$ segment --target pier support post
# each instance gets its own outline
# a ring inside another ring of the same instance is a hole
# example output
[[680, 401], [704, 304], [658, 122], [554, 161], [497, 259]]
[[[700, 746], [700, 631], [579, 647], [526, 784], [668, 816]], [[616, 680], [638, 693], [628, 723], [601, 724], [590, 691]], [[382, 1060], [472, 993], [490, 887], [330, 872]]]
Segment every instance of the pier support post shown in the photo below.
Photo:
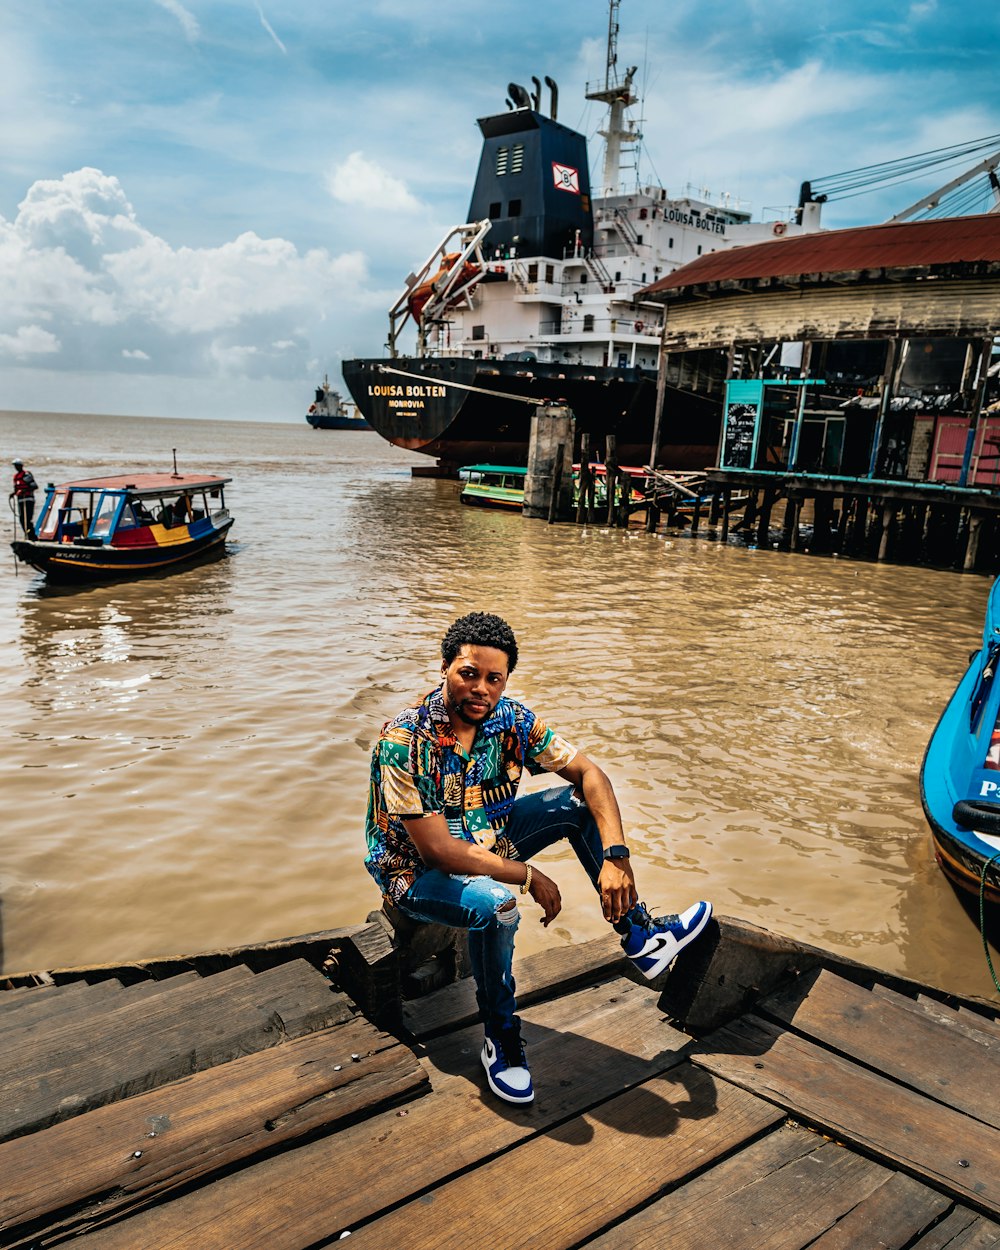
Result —
[[768, 487], [764, 491], [759, 517], [756, 537], [758, 546], [766, 546], [768, 541], [771, 510], [775, 501], [776, 493], [772, 488]]
[[782, 541], [783, 549], [790, 551], [794, 549], [797, 531], [798, 515], [801, 500], [792, 496], [786, 496]]
[[[538, 408], [532, 419], [522, 514], [527, 517], [546, 519], [550, 517], [550, 504], [554, 499], [552, 519], [569, 519], [572, 515], [572, 451], [575, 433], [575, 420], [569, 408], [561, 405], [549, 405]], [[557, 458], [560, 445], [565, 449], [561, 465], [557, 469]]]
[[983, 519], [983, 515], [979, 513], [971, 513], [969, 519], [968, 536], [963, 563], [963, 571], [970, 572], [974, 570], [976, 563]]
[[884, 561], [887, 555], [890, 537], [890, 526], [895, 513], [895, 505], [885, 504], [881, 512], [881, 529], [877, 557], [878, 561]]
[[606, 435], [606, 451], [605, 455], [607, 503], [606, 524], [609, 529], [615, 525], [616, 512], [615, 498], [617, 488], [618, 474], [617, 443], [615, 435]]
[[721, 542], [726, 543], [728, 539], [729, 531], [730, 510], [731, 500], [731, 489], [728, 488], [723, 491]]

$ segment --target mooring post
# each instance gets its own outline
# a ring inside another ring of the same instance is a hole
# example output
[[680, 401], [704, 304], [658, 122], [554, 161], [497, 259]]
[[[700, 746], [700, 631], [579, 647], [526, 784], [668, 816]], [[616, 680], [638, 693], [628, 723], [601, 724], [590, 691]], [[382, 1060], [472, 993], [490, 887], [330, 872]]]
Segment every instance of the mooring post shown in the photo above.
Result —
[[617, 448], [616, 436], [608, 434], [606, 438], [606, 453], [605, 458], [606, 470], [607, 508], [606, 523], [609, 528], [614, 526], [616, 515], [616, 503], [615, 499], [618, 473]]
[[974, 570], [977, 557], [983, 518], [982, 513], [970, 513], [968, 536], [963, 563], [963, 571], [970, 572]]
[[590, 466], [590, 432], [581, 433], [580, 472], [577, 488], [576, 524], [580, 524], [585, 520], [591, 520], [587, 510], [588, 497], [592, 490], [592, 472]]
[[[548, 519], [554, 503], [553, 519], [569, 519], [572, 515], [572, 455], [565, 455], [565, 449], [574, 446], [575, 421], [570, 409], [562, 405], [548, 405], [538, 408], [532, 418], [522, 514], [527, 517]], [[556, 462], [560, 445], [563, 449], [562, 461], [558, 468]]]

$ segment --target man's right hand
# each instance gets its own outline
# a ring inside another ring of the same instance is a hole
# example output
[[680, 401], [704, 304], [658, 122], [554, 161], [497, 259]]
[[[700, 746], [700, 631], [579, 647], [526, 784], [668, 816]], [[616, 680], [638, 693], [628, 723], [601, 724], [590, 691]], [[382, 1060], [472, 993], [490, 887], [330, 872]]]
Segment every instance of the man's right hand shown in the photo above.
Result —
[[543, 873], [536, 867], [532, 865], [532, 877], [528, 893], [542, 909], [544, 913], [540, 921], [545, 927], [558, 915], [561, 909], [561, 895], [558, 887], [554, 881]]

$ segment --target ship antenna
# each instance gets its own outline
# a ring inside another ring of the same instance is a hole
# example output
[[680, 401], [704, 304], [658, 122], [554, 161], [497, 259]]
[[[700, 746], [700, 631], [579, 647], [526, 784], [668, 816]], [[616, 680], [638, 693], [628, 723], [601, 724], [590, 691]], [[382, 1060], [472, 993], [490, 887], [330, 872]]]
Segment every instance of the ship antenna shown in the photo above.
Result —
[[637, 66], [630, 67], [619, 82], [617, 67], [618, 11], [622, 0], [609, 0], [609, 21], [604, 88], [586, 92], [586, 99], [605, 103], [609, 110], [606, 128], [597, 132], [605, 139], [605, 152], [602, 183], [602, 195], [612, 195], [618, 193], [621, 187], [622, 150], [624, 145], [637, 143], [641, 137], [631, 121], [626, 120], [625, 112], [637, 99], [631, 88]]

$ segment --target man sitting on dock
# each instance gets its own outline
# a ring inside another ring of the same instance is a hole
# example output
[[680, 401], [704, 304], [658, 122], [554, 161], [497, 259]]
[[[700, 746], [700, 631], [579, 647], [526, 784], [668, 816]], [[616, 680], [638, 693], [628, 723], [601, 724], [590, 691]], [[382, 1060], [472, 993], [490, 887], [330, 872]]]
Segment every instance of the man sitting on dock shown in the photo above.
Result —
[[[562, 903], [557, 883], [528, 862], [535, 854], [566, 837], [600, 895], [603, 914], [621, 936], [624, 951], [646, 977], [652, 980], [703, 930], [711, 914], [711, 904], [699, 901], [680, 915], [653, 918], [639, 901], [616, 798], [606, 773], [503, 691], [519, 657], [514, 632], [500, 616], [473, 612], [454, 622], [442, 640], [442, 684], [384, 726], [373, 750], [367, 825], [367, 868], [389, 901], [413, 919], [467, 930], [477, 999], [486, 1034], [481, 1057], [491, 1089], [503, 1100], [521, 1104], [533, 1101], [533, 1089], [521, 1039], [512, 968], [514, 937], [519, 920], [516, 891], [529, 895], [542, 909], [545, 926], [558, 915]], [[554, 772], [570, 784], [516, 798], [523, 769]]]

